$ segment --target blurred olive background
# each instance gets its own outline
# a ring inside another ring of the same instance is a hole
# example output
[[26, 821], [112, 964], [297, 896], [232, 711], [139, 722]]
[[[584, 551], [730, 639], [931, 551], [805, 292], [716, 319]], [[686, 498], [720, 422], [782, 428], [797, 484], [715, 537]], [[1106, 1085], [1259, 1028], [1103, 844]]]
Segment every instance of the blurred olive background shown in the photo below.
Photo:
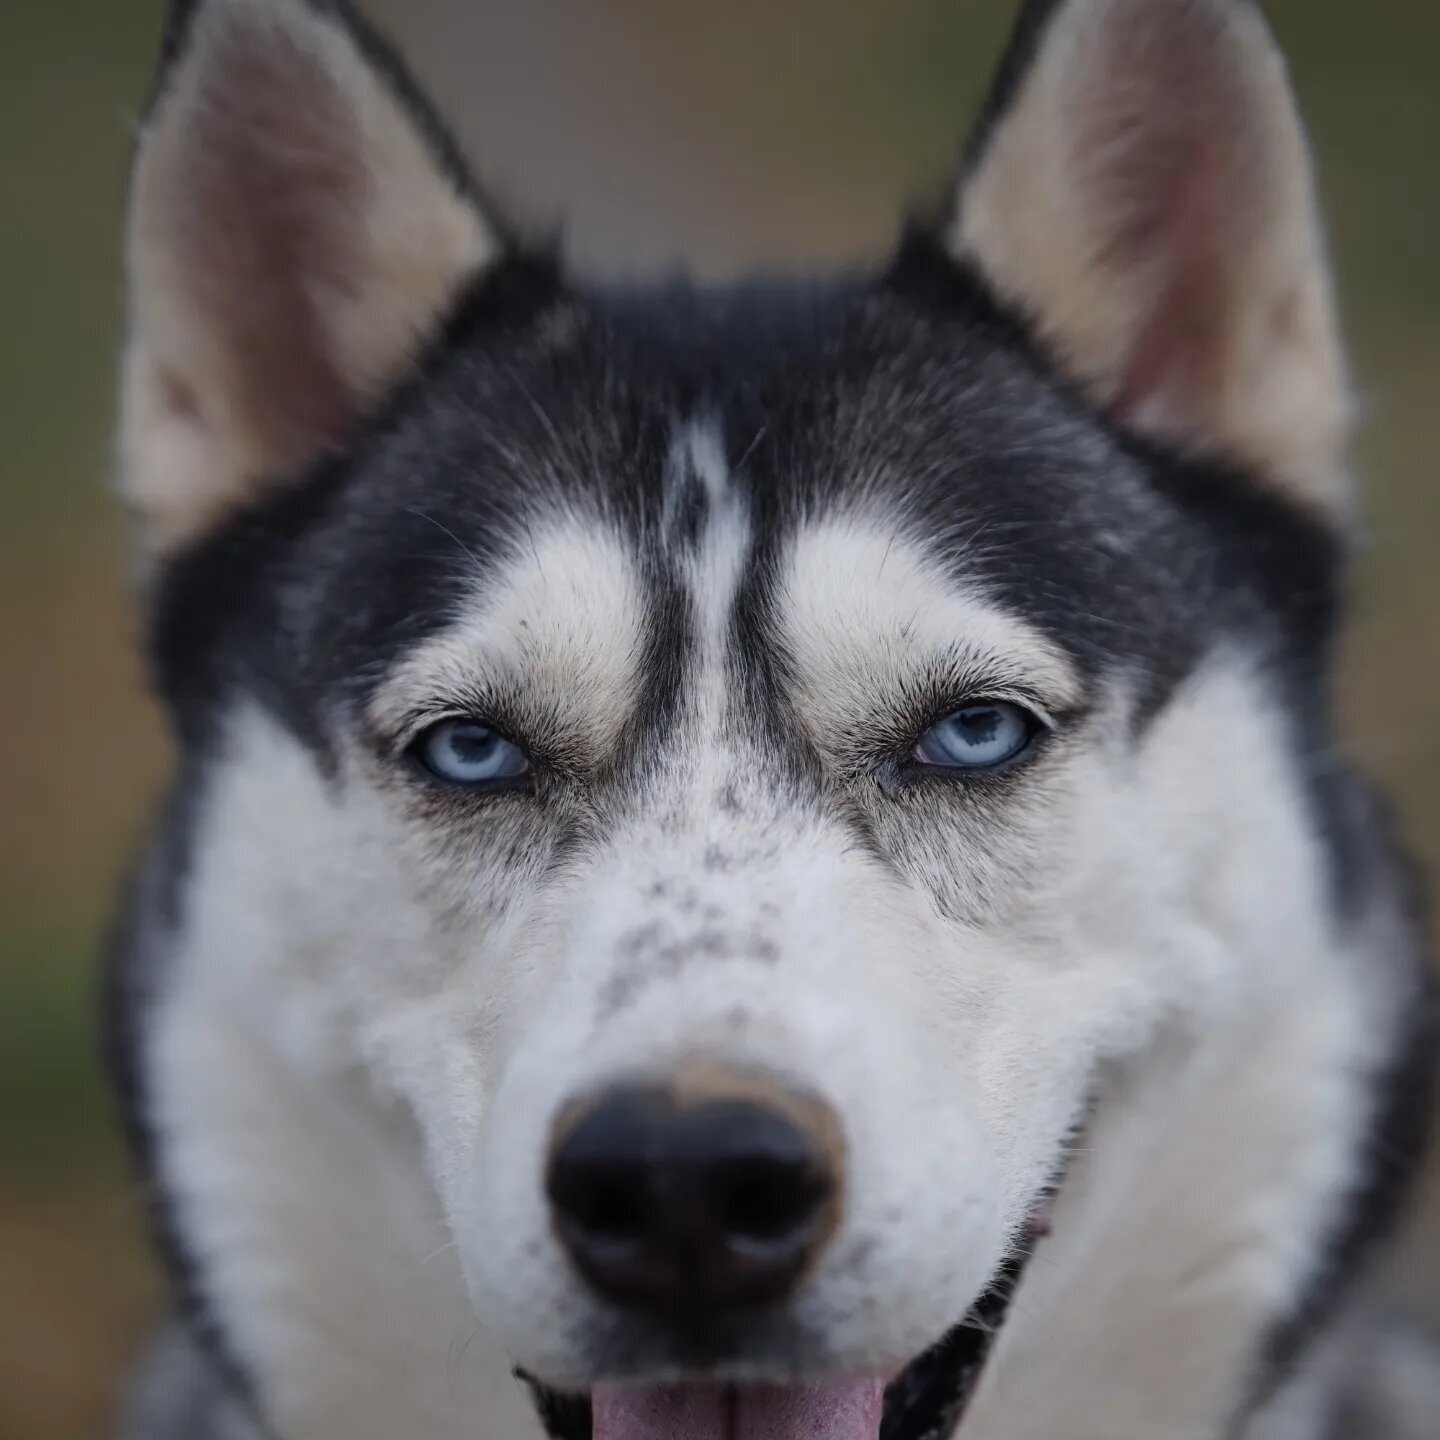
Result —
[[[165, 766], [165, 744], [134, 659], [123, 528], [105, 493], [115, 351], [121, 324], [120, 216], [129, 141], [157, 42], [161, 0], [4, 0], [0, 32], [0, 404], [0, 951], [0, 1440], [73, 1440], [100, 1435], [118, 1375], [160, 1299], [94, 1056], [95, 955], [113, 884], [154, 800]], [[532, 223], [565, 217], [568, 248], [593, 272], [642, 274], [683, 262], [706, 273], [859, 260], [882, 250], [905, 200], [934, 195], [1015, 7], [1004, 0], [692, 0], [373, 0], [451, 113], [488, 181]], [[1368, 529], [1343, 697], [1350, 729], [1372, 769], [1388, 783], [1427, 865], [1440, 864], [1440, 489], [1432, 475], [1440, 442], [1440, 18], [1433, 0], [1275, 0], [1270, 9], [1290, 52], [1317, 146], [1365, 412], [1359, 452], [1369, 488]], [[1417, 1298], [1435, 1279], [1423, 1235], [1400, 1278]]]

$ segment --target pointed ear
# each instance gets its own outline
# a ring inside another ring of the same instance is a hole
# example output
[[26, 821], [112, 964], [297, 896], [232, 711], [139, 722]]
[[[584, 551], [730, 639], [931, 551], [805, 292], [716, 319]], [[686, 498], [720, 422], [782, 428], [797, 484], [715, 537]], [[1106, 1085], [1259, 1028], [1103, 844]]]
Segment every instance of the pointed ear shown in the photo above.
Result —
[[976, 265], [1001, 295], [1027, 315], [1064, 369], [1118, 422], [1172, 442], [1249, 465], [1309, 503], [1331, 511], [1345, 506], [1348, 392], [1307, 149], [1281, 55], [1255, 0], [1029, 0], [962, 178], [949, 239], [954, 254]]
[[195, 0], [175, 7], [157, 96], [137, 142], [127, 233], [130, 330], [123, 362], [120, 457], [122, 490], [139, 512], [150, 549], [162, 552], [184, 544], [343, 444], [380, 397], [401, 378], [460, 291], [498, 257], [502, 240], [476, 199], [450, 144], [402, 72], [333, 0]]

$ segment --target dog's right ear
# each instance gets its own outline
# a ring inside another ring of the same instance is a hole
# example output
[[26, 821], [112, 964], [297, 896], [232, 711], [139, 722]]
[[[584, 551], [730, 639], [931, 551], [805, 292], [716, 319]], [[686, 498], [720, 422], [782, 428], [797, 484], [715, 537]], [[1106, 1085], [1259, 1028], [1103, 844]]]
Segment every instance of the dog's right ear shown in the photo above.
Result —
[[130, 328], [123, 365], [120, 454], [121, 490], [138, 511], [150, 553], [172, 552], [338, 448], [404, 374], [460, 292], [499, 258], [505, 245], [440, 127], [399, 66], [336, 0], [191, 0], [173, 5], [160, 81], [136, 151], [127, 235]]
[[1310, 156], [1283, 58], [1257, 0], [1028, 0], [958, 189], [948, 245], [1028, 320], [1064, 373], [1118, 424], [1170, 445], [1239, 463], [1315, 514], [1343, 520], [1351, 504], [1346, 452], [1350, 403], [1325, 244], [1316, 208]]

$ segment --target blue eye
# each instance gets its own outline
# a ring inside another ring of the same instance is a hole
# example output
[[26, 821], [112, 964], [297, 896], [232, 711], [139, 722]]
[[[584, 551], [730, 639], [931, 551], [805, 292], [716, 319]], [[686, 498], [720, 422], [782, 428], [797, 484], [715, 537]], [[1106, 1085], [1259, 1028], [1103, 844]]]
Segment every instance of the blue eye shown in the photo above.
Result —
[[459, 784], [481, 786], [514, 779], [528, 774], [531, 768], [528, 759], [518, 747], [477, 722], [456, 719], [437, 723], [422, 733], [415, 745], [415, 753], [425, 767], [440, 778]]
[[1028, 746], [1039, 728], [1039, 723], [1031, 713], [1016, 704], [1003, 701], [984, 701], [969, 705], [944, 718], [922, 736], [913, 755], [922, 765], [951, 769], [983, 769], [992, 768], [1016, 757]]

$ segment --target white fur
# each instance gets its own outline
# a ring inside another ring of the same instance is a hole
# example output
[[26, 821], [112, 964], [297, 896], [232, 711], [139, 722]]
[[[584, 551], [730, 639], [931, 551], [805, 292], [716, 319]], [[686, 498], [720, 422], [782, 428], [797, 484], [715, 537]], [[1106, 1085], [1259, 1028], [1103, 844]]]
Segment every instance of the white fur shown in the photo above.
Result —
[[643, 637], [640, 593], [627, 556], [616, 540], [594, 527], [561, 521], [552, 528], [528, 531], [499, 580], [432, 640], [416, 649], [387, 679], [370, 710], [373, 723], [384, 732], [414, 731], [421, 717], [437, 718], [487, 694], [516, 695], [541, 729], [559, 731], [567, 742], [582, 746], [592, 757], [606, 752], [627, 717]]
[[1018, 693], [1046, 711], [1059, 711], [1077, 700], [1079, 691], [1073, 668], [1058, 648], [1025, 621], [1002, 612], [975, 593], [964, 593], [946, 576], [935, 559], [900, 532], [890, 531], [886, 516], [852, 516], [826, 521], [803, 531], [790, 558], [787, 576], [787, 632], [797, 655], [802, 716], [821, 745], [845, 726], [860, 729], [886, 719], [915, 673], [926, 663], [978, 684], [991, 699]]

